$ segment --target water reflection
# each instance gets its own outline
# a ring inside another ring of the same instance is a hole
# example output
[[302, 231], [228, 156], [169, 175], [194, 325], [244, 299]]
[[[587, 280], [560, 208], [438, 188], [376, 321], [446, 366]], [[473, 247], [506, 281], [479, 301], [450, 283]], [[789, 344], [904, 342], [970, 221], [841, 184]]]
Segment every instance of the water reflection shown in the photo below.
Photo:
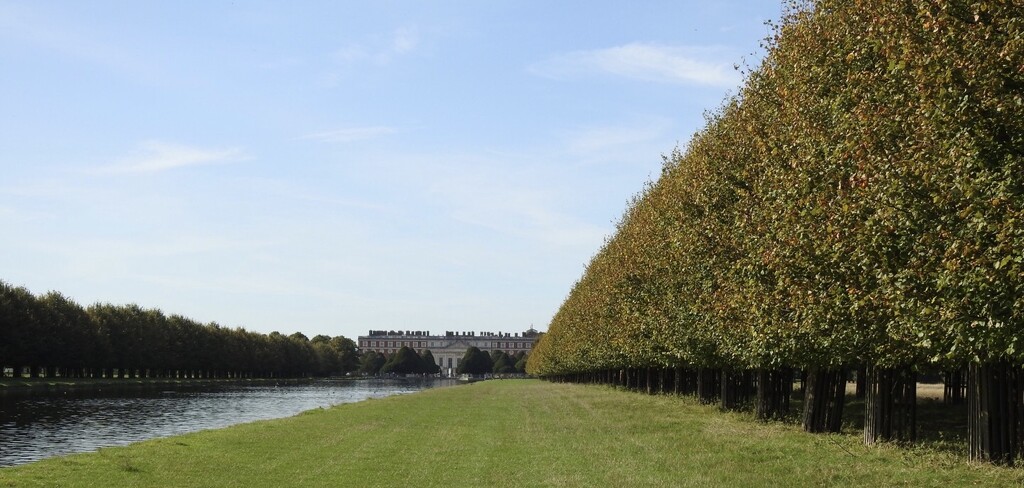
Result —
[[121, 445], [157, 437], [163, 437], [258, 420], [286, 417], [310, 409], [418, 391], [423, 389], [452, 384], [446, 380], [374, 379], [357, 381], [325, 380], [303, 385], [279, 386], [228, 386], [213, 388], [168, 390], [164, 387], [146, 390], [77, 392], [73, 391], [58, 395], [0, 396], [0, 466], [16, 465], [62, 454], [91, 451], [101, 447]]

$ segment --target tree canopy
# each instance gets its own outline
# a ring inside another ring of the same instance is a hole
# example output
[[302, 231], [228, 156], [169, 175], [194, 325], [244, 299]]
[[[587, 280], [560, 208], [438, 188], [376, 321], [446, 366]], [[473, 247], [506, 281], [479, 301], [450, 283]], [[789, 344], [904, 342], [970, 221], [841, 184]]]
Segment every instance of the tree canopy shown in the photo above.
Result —
[[560, 374], [608, 368], [683, 365], [738, 368], [835, 366], [849, 364], [953, 366], [986, 361], [1024, 362], [1024, 186], [1024, 18], [1014, 2], [941, 1], [924, 3], [818, 0], [790, 10], [767, 43], [764, 62], [749, 72], [740, 91], [721, 106], [685, 147], [666, 157], [661, 175], [629, 203], [616, 231], [589, 263], [532, 352], [526, 369], [536, 375]]
[[465, 354], [461, 360], [457, 369], [457, 374], [462, 374], [479, 375], [491, 373], [493, 368], [493, 364], [490, 355], [480, 350], [479, 348], [473, 346], [468, 348]]
[[135, 304], [121, 305], [98, 303], [84, 308], [58, 292], [50, 292], [37, 298], [26, 289], [0, 281], [0, 367], [29, 368], [33, 375], [91, 376], [112, 375], [115, 369], [119, 375], [212, 377], [237, 376], [297, 376], [341, 374], [355, 369], [357, 364], [355, 344], [348, 338], [319, 336], [311, 341], [301, 332], [286, 336], [278, 333], [262, 334], [239, 328], [225, 328], [216, 323], [203, 324], [179, 315], [166, 315], [158, 309], [145, 309]]

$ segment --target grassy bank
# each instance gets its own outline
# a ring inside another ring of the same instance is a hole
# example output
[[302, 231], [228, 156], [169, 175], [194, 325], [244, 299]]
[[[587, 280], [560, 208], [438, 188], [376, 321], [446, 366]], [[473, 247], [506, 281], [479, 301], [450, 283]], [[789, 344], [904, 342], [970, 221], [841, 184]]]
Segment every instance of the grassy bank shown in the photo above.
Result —
[[862, 446], [856, 435], [827, 436], [806, 434], [790, 424], [756, 424], [748, 415], [719, 413], [715, 407], [700, 406], [685, 398], [644, 395], [599, 387], [545, 383], [529, 380], [481, 382], [317, 410], [286, 419], [254, 423], [43, 461], [25, 466], [0, 469], [0, 486], [615, 486], [960, 486], [967, 485], [1006, 486], [1024, 481], [1024, 471], [967, 463], [959, 455], [933, 450]]

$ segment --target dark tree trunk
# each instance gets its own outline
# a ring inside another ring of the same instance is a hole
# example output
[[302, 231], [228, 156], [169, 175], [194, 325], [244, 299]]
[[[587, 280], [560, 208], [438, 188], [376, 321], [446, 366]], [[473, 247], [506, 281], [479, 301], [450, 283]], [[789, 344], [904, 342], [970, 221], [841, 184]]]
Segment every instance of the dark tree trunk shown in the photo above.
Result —
[[1021, 381], [1023, 376], [1019, 368], [1013, 367], [1005, 363], [970, 364], [968, 374], [968, 437], [971, 460], [986, 460], [996, 464], [1013, 465], [1019, 448], [1022, 395]]
[[867, 392], [867, 366], [863, 365], [857, 369], [856, 374], [856, 384], [855, 397], [858, 399], [864, 399]]
[[909, 367], [897, 368], [880, 368], [873, 366], [867, 366], [865, 375], [866, 385], [864, 431], [864, 444], [872, 444], [880, 441], [897, 440], [913, 442], [916, 438], [916, 375]]
[[752, 391], [752, 376], [748, 370], [742, 370], [738, 371], [730, 370], [722, 370], [721, 381], [721, 408], [724, 410], [739, 410], [750, 403], [750, 395]]
[[790, 399], [793, 387], [793, 371], [787, 368], [781, 369], [759, 369], [757, 373], [757, 384], [756, 417], [763, 421], [784, 419], [788, 414], [790, 407]]
[[832, 432], [837, 433], [841, 431], [842, 421], [842, 413], [845, 400], [845, 373], [842, 369], [834, 370], [827, 370], [819, 368], [811, 368], [808, 372], [804, 387], [804, 406], [803, 427], [805, 431], [813, 433]]
[[681, 388], [681, 393], [685, 395], [696, 395], [698, 388], [698, 376], [699, 378], [698, 370], [688, 369], [684, 369], [681, 374], [682, 375]]
[[704, 368], [699, 368], [697, 374], [697, 384], [696, 386], [698, 401], [703, 404], [710, 404], [715, 403], [719, 396], [720, 392], [720, 383], [721, 375], [718, 369]]
[[944, 384], [944, 392], [943, 399], [944, 403], [952, 405], [961, 405], [966, 401], [967, 395], [967, 377], [966, 372], [962, 367], [957, 369], [946, 371], [943, 376]]

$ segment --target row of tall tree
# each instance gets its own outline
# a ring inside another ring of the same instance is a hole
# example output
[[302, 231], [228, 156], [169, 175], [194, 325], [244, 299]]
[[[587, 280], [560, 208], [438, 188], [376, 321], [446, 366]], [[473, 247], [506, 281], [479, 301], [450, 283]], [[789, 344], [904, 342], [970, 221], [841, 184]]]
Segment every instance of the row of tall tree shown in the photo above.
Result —
[[348, 338], [319, 335], [311, 340], [299, 332], [288, 336], [276, 332], [262, 334], [239, 328], [227, 328], [214, 323], [204, 324], [179, 315], [166, 315], [158, 309], [145, 309], [135, 305], [116, 305], [101, 303], [83, 307], [58, 292], [50, 292], [37, 297], [26, 289], [0, 281], [0, 367], [19, 375], [27, 369], [32, 376], [95, 377], [283, 377], [322, 376], [353, 371], [359, 366], [355, 343]]
[[791, 5], [767, 43], [764, 61], [683, 150], [666, 157], [661, 176], [630, 203], [615, 233], [595, 255], [530, 356], [528, 372], [546, 377], [630, 384], [666, 376], [707, 399], [719, 397], [725, 405], [757, 385], [758, 415], [771, 419], [787, 408], [793, 370], [805, 371], [804, 427], [810, 432], [838, 430], [848, 367], [861, 369], [867, 396], [865, 441], [914, 437], [912, 416], [915, 374], [923, 370], [948, 371], [948, 378], [967, 376], [972, 457], [1013, 463], [1024, 437], [1016, 420], [1024, 415], [1024, 112], [1024, 9], [1010, 1], [819, 0]]

